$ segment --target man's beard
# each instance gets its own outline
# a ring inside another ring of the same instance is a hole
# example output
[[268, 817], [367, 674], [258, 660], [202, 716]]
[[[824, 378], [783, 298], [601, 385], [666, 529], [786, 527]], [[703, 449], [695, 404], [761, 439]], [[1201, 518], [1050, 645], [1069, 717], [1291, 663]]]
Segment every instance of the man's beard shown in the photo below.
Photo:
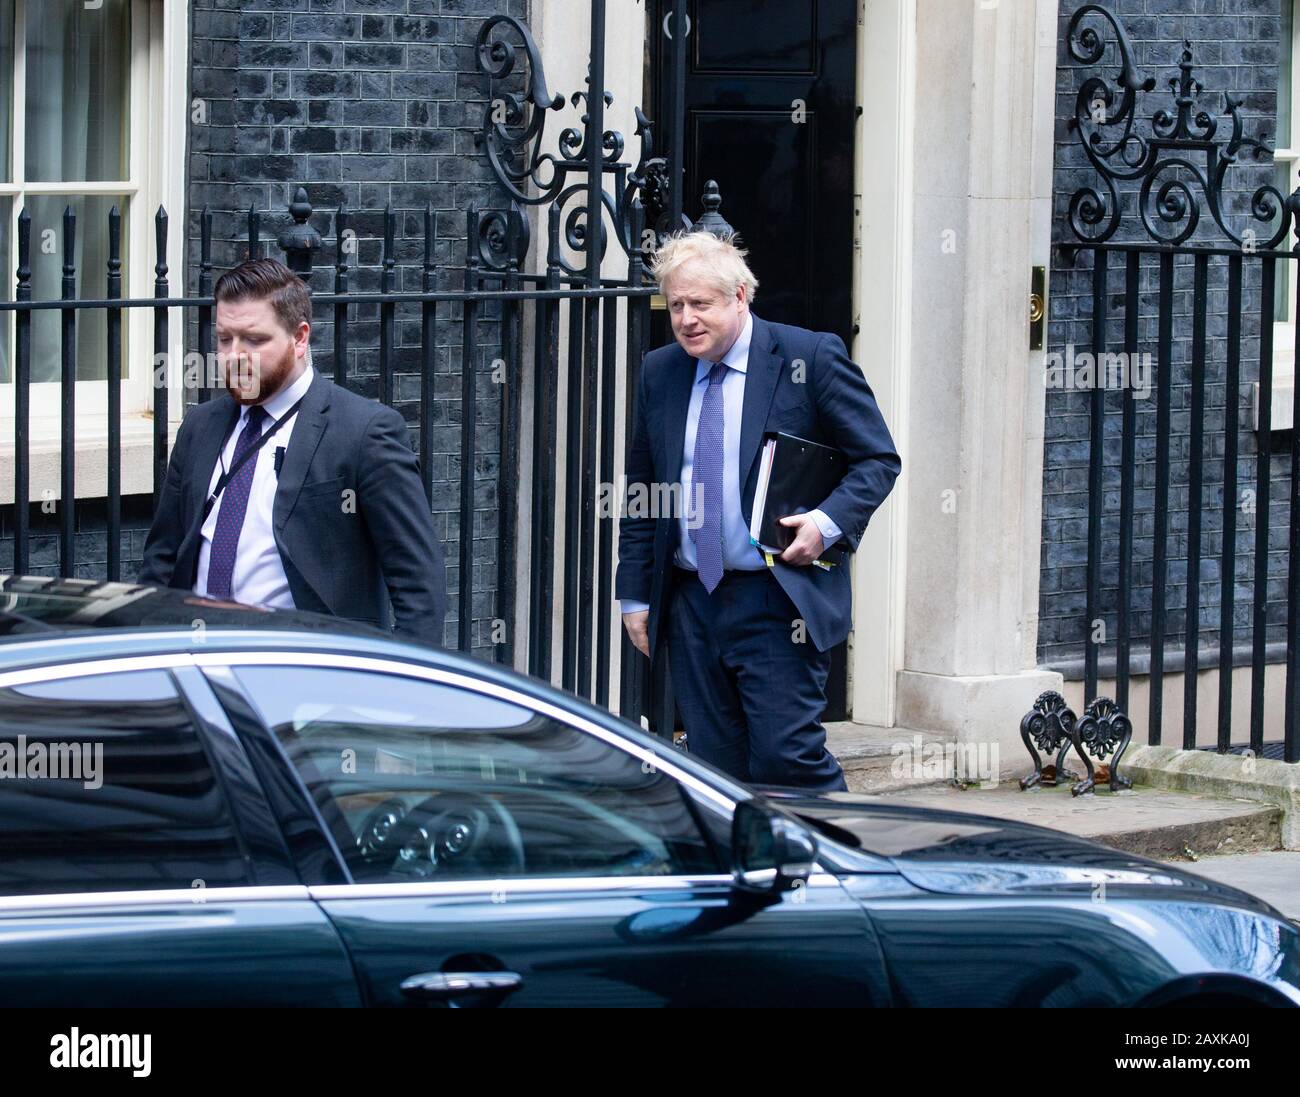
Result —
[[[235, 372], [232, 378], [229, 368], [227, 374], [227, 385], [232, 395], [239, 404], [247, 406], [262, 402], [279, 392], [293, 369], [295, 357], [292, 345], [276, 365], [269, 364], [265, 358], [261, 356], [256, 369], [236, 363], [233, 368]], [[235, 380], [248, 383], [234, 384]]]

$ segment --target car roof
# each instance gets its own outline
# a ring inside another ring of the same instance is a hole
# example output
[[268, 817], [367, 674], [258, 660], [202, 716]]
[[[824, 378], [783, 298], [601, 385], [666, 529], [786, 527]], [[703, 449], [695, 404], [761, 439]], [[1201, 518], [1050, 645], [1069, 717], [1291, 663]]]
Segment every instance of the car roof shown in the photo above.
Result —
[[739, 800], [749, 794], [731, 779], [696, 760], [681, 756], [667, 741], [597, 705], [509, 667], [460, 652], [401, 637], [376, 627], [307, 611], [272, 609], [210, 599], [187, 591], [146, 585], [63, 578], [0, 575], [0, 673], [102, 659], [201, 652], [317, 652], [405, 661], [465, 674], [555, 705], [662, 753], [666, 749], [682, 766], [710, 770], [710, 782]]
[[[403, 660], [467, 673], [574, 709], [575, 704], [584, 715], [611, 721], [617, 718], [541, 681], [483, 659], [402, 637], [373, 626], [321, 614], [246, 605], [203, 597], [188, 591], [138, 584], [55, 577], [0, 575], [0, 672], [87, 660], [202, 651], [314, 651]], [[617, 726], [628, 731], [629, 724], [618, 720]]]
[[202, 651], [311, 650], [402, 659], [462, 670], [490, 678], [506, 675], [514, 687], [531, 680], [494, 664], [414, 640], [405, 639], [374, 626], [311, 612], [268, 608], [212, 599], [186, 591], [146, 585], [63, 578], [0, 575], [0, 672], [41, 665], [67, 663], [87, 659]]
[[0, 575], [0, 672], [87, 660], [206, 651], [319, 651], [415, 661], [495, 679], [504, 673], [516, 689], [530, 680], [489, 663], [417, 641], [396, 637], [391, 632], [353, 621], [304, 611], [274, 609], [212, 599], [185, 591], [145, 585], [62, 578]]
[[138, 584], [40, 576], [0, 575], [0, 663], [5, 642], [121, 628], [232, 629], [294, 629], [306, 631], [350, 632], [361, 635], [385, 636], [378, 628], [313, 613], [248, 605], [200, 596], [188, 591]]

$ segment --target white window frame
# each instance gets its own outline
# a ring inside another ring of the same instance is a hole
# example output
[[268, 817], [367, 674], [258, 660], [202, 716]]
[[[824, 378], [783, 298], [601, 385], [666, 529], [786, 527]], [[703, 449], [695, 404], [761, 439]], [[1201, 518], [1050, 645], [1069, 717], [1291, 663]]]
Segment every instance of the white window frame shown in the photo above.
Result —
[[[1281, 260], [1278, 269], [1279, 275], [1285, 270], [1287, 278], [1284, 319], [1273, 321], [1273, 375], [1270, 424], [1272, 430], [1290, 429], [1292, 425], [1295, 376], [1296, 322], [1296, 283], [1300, 276], [1300, 264], [1292, 260]], [[1280, 145], [1274, 152], [1274, 163], [1288, 166], [1287, 185], [1283, 192], [1284, 199], [1300, 185], [1300, 74], [1296, 67], [1300, 60], [1300, 0], [1290, 0], [1292, 7], [1292, 35], [1290, 43], [1279, 42], [1279, 50], [1289, 49], [1291, 58], [1290, 131], [1284, 134], [1279, 131], [1275, 144]], [[1259, 423], [1260, 391], [1258, 381], [1254, 385], [1254, 423]], [[1285, 250], [1292, 242], [1288, 239], [1279, 246]]]
[[[183, 296], [186, 178], [186, 127], [189, 115], [188, 66], [189, 49], [188, 0], [129, 0], [131, 33], [128, 159], [129, 179], [106, 183], [0, 183], [0, 196], [19, 194], [124, 194], [130, 198], [130, 214], [124, 210], [122, 296], [140, 298], [153, 296], [155, 252], [155, 214], [161, 204], [168, 212], [168, 279], [171, 296]], [[153, 311], [141, 308], [123, 310], [124, 370], [129, 376], [121, 385], [121, 483], [123, 496], [153, 491]], [[107, 386], [105, 381], [76, 382], [75, 489], [77, 498], [104, 497], [107, 492]], [[60, 383], [31, 385], [29, 452], [29, 502], [57, 499], [61, 487]], [[41, 0], [16, 0], [13, 112], [14, 178], [21, 179], [25, 78], [25, 16], [28, 6]], [[14, 383], [0, 384], [0, 505], [13, 503], [14, 437]], [[173, 439], [183, 411], [179, 371], [171, 370], [169, 396], [169, 439]], [[78, 297], [104, 297], [104, 271], [77, 270]], [[169, 316], [169, 350], [174, 362], [183, 355], [184, 317], [178, 309]], [[18, 201], [10, 211], [11, 257], [16, 268]], [[95, 310], [84, 310], [78, 321], [100, 322]], [[16, 273], [11, 269], [0, 272], [12, 290]], [[41, 245], [33, 231], [33, 252]], [[9, 361], [14, 362], [11, 332]]]

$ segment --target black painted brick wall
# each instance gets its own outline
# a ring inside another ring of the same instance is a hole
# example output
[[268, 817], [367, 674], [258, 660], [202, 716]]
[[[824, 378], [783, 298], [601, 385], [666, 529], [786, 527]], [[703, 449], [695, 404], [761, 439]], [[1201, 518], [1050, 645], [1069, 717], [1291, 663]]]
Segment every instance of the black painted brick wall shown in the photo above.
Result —
[[[1196, 77], [1204, 87], [1197, 104], [1218, 120], [1217, 138], [1225, 141], [1231, 129], [1222, 92], [1241, 100], [1245, 133], [1274, 145], [1280, 0], [1110, 0], [1108, 5], [1126, 26], [1141, 73], [1157, 77], [1155, 89], [1138, 95], [1136, 133], [1149, 137], [1154, 111], [1174, 108], [1168, 80], [1176, 74], [1184, 37], [1190, 41]], [[1088, 629], [1085, 613], [1090, 392], [1048, 388], [1047, 398], [1038, 655], [1040, 663], [1061, 664], [1081, 657]], [[1227, 258], [1210, 261], [1207, 306], [1206, 424], [1200, 580], [1201, 644], [1218, 643], [1225, 422], [1237, 424], [1239, 444], [1238, 492], [1255, 484], [1256, 436], [1251, 429], [1251, 383], [1258, 378], [1260, 261], [1244, 259], [1240, 389], [1226, 408]], [[1166, 635], [1171, 646], [1181, 651], [1186, 623], [1190, 374], [1192, 335], [1192, 262], [1180, 255], [1175, 270], [1170, 518]], [[1151, 353], [1152, 397], [1135, 402], [1137, 467], [1133, 615], [1135, 651], [1149, 639], [1154, 515], [1158, 260], [1146, 255], [1141, 264], [1138, 350]], [[1078, 3], [1062, 4], [1059, 21], [1053, 240], [1072, 239], [1067, 220], [1071, 195], [1086, 185], [1106, 193], [1068, 124], [1082, 83], [1096, 74], [1113, 81], [1118, 53], [1112, 31], [1094, 18], [1109, 45], [1101, 64], [1083, 67], [1068, 54], [1065, 31]], [[1059, 353], [1091, 351], [1093, 252], [1082, 252], [1073, 270], [1053, 248], [1047, 349]], [[1109, 653], [1117, 633], [1121, 392], [1106, 394], [1102, 615]], [[1288, 458], [1279, 454], [1272, 460], [1268, 640], [1282, 639], [1285, 621]], [[1249, 199], [1258, 186], [1273, 181], [1273, 163], [1246, 156], [1228, 171], [1224, 187], [1225, 217], [1237, 233], [1250, 224]], [[1249, 640], [1255, 515], [1238, 510], [1234, 551], [1236, 643]], [[1112, 255], [1109, 267], [1107, 349], [1123, 350], [1124, 258]], [[1123, 219], [1115, 241], [1149, 241], [1136, 209], [1136, 186], [1123, 184]], [[1192, 243], [1228, 244], [1205, 207]]]
[[[78, 499], [76, 503], [73, 576], [78, 578], [102, 580], [107, 577], [107, 507], [105, 499]], [[55, 503], [45, 506], [34, 502], [29, 509], [28, 565], [24, 574], [57, 577], [60, 573], [60, 555], [59, 551], [60, 519]], [[152, 513], [152, 496], [124, 496], [121, 506], [120, 580], [133, 583], [138, 573]], [[11, 572], [14, 560], [14, 506], [0, 507], [0, 573]]]
[[[283, 257], [274, 241], [296, 187], [303, 184], [316, 211], [311, 221], [325, 240], [310, 283], [317, 293], [332, 290], [336, 255], [333, 212], [345, 200], [358, 248], [348, 257], [353, 291], [379, 291], [384, 207], [391, 204], [397, 215], [397, 290], [420, 290], [426, 203], [434, 208], [438, 289], [462, 289], [467, 208], [502, 209], [507, 205], [474, 138], [487, 107], [488, 81], [477, 69], [473, 44], [484, 19], [501, 11], [527, 18], [526, 0], [193, 0], [187, 285], [196, 286], [199, 257], [199, 213], [206, 206], [213, 210], [215, 274], [243, 258], [249, 205], [263, 212], [262, 253]], [[436, 523], [446, 551], [450, 600], [446, 636], [454, 643], [458, 584], [461, 306], [438, 305], [432, 477]], [[495, 600], [499, 387], [479, 370], [474, 601], [475, 649], [487, 654]], [[415, 448], [419, 446], [420, 313], [417, 306], [398, 307], [392, 400], [408, 419]], [[379, 305], [354, 307], [350, 325], [349, 388], [377, 396]], [[315, 367], [333, 374], [332, 307], [318, 309], [313, 341]], [[500, 341], [495, 307], [488, 307], [479, 331], [483, 363], [490, 362]]]

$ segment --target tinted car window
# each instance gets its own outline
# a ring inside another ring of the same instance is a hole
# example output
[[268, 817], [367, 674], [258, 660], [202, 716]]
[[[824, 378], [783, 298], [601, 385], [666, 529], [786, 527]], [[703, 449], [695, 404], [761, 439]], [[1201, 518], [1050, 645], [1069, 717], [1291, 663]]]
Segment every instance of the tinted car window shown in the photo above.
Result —
[[530, 709], [457, 688], [396, 676], [322, 668], [246, 667], [235, 670], [314, 797], [357, 881], [583, 875], [646, 875], [720, 871], [677, 782], [604, 741]]
[[169, 676], [160, 670], [81, 677], [0, 689], [0, 895], [234, 886], [252, 883], [237, 831], [207, 755]]

